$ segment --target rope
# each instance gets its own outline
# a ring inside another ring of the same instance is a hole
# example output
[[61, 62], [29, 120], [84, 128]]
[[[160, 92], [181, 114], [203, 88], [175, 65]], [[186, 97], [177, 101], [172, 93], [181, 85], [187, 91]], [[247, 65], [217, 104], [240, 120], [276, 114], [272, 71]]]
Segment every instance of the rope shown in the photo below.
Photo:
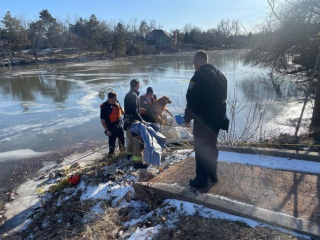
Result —
[[108, 145], [106, 146], [105, 146], [95, 151], [94, 151], [87, 153], [79, 158], [73, 161], [72, 162], [67, 164], [68, 165], [70, 165], [82, 159], [91, 155], [104, 149], [110, 146]]
[[[104, 149], [109, 147], [109, 145], [106, 145], [106, 146], [99, 148], [99, 149], [85, 154], [79, 158], [73, 161], [72, 162], [67, 164], [68, 165], [70, 165], [82, 159], [91, 155]], [[127, 138], [124, 138], [125, 142]]]

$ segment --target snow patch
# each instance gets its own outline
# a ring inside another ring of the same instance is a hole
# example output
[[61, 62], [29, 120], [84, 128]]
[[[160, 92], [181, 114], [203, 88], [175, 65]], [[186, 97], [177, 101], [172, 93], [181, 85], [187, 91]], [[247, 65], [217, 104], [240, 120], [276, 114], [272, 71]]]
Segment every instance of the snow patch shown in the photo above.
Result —
[[110, 182], [100, 184], [96, 186], [91, 186], [87, 187], [83, 193], [82, 192], [81, 201], [82, 201], [90, 199], [112, 199], [112, 205], [114, 206], [118, 206], [122, 204], [122, 199], [124, 202], [124, 200], [125, 195], [129, 192], [131, 192], [132, 196], [134, 194], [134, 190], [132, 186], [124, 184], [115, 184], [111, 181], [108, 181]]
[[98, 202], [95, 206], [90, 209], [90, 212], [97, 214], [103, 214], [104, 212], [104, 211], [101, 207], [101, 202]]
[[[242, 164], [245, 165], [245, 164], [255, 166], [269, 168], [269, 169], [286, 170], [296, 172], [302, 172], [314, 174], [320, 174], [320, 163], [302, 160], [294, 159], [290, 159], [278, 157], [261, 155], [247, 154], [223, 151], [219, 151], [219, 156], [218, 161], [225, 162]], [[195, 158], [195, 154], [194, 152], [189, 156]]]
[[137, 228], [137, 230], [132, 234], [128, 240], [152, 240], [153, 236], [154, 236], [159, 233], [159, 231], [161, 227], [160, 225], [156, 225], [158, 226], [147, 228]]

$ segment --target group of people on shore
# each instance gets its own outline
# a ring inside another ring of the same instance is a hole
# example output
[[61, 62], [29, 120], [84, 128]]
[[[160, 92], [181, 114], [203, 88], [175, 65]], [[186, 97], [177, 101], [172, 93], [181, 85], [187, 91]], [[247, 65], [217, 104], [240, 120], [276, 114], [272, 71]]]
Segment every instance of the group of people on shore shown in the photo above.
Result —
[[[135, 168], [146, 168], [147, 164], [143, 164], [143, 141], [139, 135], [133, 137], [130, 129], [133, 122], [140, 122], [144, 124], [151, 123], [156, 123], [153, 108], [152, 109], [153, 103], [157, 98], [153, 93], [152, 87], [148, 87], [146, 93], [140, 96], [139, 87], [140, 89], [140, 83], [138, 79], [133, 79], [130, 83], [130, 90], [126, 95], [124, 101], [124, 110], [121, 106], [117, 98], [117, 93], [113, 92], [109, 92], [107, 96], [108, 100], [100, 105], [100, 115], [101, 123], [104, 129], [104, 133], [109, 137], [109, 156], [114, 155], [116, 142], [117, 138], [120, 152], [124, 152], [125, 150], [124, 131], [126, 131], [128, 142], [126, 151], [128, 159], [132, 158]], [[122, 119], [122, 114], [125, 117]]]
[[[188, 88], [186, 96], [187, 104], [185, 111], [185, 123], [186, 127], [190, 127], [191, 120], [194, 120], [194, 126], [193, 130], [194, 138], [194, 144], [196, 163], [196, 177], [190, 180], [190, 186], [200, 188], [206, 188], [208, 185], [208, 177], [214, 184], [218, 182], [217, 171], [217, 161], [218, 157], [217, 140], [220, 129], [228, 130], [228, 120], [226, 116], [227, 80], [223, 74], [216, 68], [212, 65], [208, 63], [208, 56], [205, 51], [201, 50], [196, 52], [193, 58], [193, 64], [195, 71], [194, 75], [191, 79]], [[154, 95], [152, 87], [148, 87], [146, 93], [140, 96], [139, 90], [140, 86], [139, 80], [135, 79], [130, 81], [130, 90], [126, 95], [124, 101], [124, 110], [117, 100], [117, 94], [114, 92], [108, 92], [108, 100], [100, 105], [100, 119], [105, 133], [109, 138], [109, 155], [114, 154], [116, 139], [119, 139], [119, 148], [121, 152], [126, 151], [127, 158], [132, 159], [135, 169], [148, 167], [143, 160], [143, 155], [144, 143], [140, 135], [131, 132], [131, 125], [138, 122], [142, 124], [155, 123], [156, 121], [153, 109], [153, 102], [158, 98]], [[124, 131], [126, 131], [127, 139], [127, 145], [125, 150]], [[124, 117], [122, 121], [122, 114]]]

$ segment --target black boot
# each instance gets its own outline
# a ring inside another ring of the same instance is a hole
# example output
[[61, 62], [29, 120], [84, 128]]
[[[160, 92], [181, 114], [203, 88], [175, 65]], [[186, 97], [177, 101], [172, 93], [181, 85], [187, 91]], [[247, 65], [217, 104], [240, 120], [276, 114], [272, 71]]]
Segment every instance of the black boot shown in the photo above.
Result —
[[134, 168], [137, 169], [145, 169], [149, 166], [148, 165], [141, 162], [134, 162]]
[[213, 184], [217, 184], [218, 183], [218, 179], [215, 175], [215, 177], [209, 176], [210, 179]]
[[195, 178], [196, 179], [191, 179], [189, 184], [190, 184], [191, 187], [200, 188], [207, 188], [208, 186], [208, 182], [200, 182]]
[[108, 153], [107, 158], [111, 158], [115, 156], [114, 151], [113, 153], [112, 151]]

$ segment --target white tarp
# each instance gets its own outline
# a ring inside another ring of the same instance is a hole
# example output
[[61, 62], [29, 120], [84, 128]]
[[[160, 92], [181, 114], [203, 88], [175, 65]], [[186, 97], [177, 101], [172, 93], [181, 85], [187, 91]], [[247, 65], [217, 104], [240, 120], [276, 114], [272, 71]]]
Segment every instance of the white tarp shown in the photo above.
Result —
[[175, 117], [167, 117], [168, 122], [171, 123], [171, 126], [161, 126], [161, 132], [167, 139], [167, 143], [176, 143], [180, 142], [193, 141], [192, 127], [188, 128], [183, 125], [178, 125]]

